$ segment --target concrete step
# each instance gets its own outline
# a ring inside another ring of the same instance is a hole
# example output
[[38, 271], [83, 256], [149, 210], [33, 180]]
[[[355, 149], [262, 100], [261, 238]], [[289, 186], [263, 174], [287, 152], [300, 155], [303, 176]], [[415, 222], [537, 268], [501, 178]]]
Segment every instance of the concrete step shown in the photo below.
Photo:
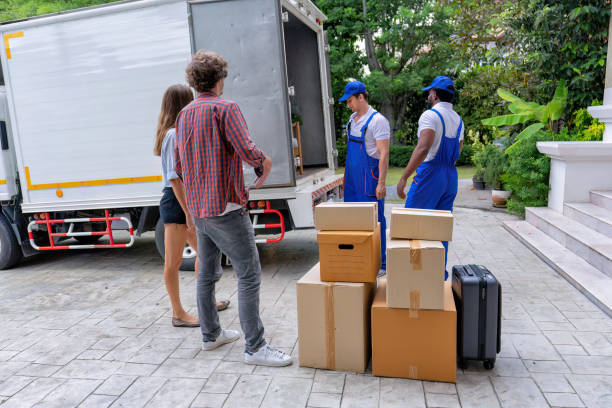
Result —
[[547, 207], [528, 207], [526, 210], [526, 221], [533, 225], [558, 242], [563, 246], [582, 258], [597, 269], [612, 278], [612, 239], [582, 224]]
[[530, 249], [540, 258], [561, 275], [607, 314], [612, 317], [612, 278], [604, 274], [568, 249], [553, 239], [547, 234], [526, 221], [505, 221], [504, 227]]
[[612, 239], [612, 210], [609, 210], [591, 203], [566, 203], [564, 206], [564, 215]]
[[607, 209], [612, 211], [612, 191], [590, 191], [590, 199], [592, 203], [596, 205]]

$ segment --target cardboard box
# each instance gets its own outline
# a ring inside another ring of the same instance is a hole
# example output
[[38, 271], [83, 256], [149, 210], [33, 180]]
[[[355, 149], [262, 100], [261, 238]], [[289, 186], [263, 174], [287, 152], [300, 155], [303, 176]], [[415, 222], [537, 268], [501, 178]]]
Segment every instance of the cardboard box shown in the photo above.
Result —
[[422, 310], [390, 308], [386, 304], [386, 281], [382, 279], [376, 291], [372, 306], [372, 372], [374, 376], [397, 377], [434, 381], [456, 382], [456, 345], [457, 333], [456, 311], [450, 281], [444, 284], [444, 310]]
[[408, 240], [388, 239], [387, 244], [387, 306], [395, 308], [436, 309], [444, 309], [444, 302], [445, 253], [441, 241]]
[[315, 223], [315, 229], [319, 230], [338, 231], [374, 231], [378, 223], [377, 219], [378, 213], [377, 202], [342, 202], [340, 203], [322, 203], [316, 206], [314, 215]]
[[392, 238], [407, 239], [416, 239], [436, 241], [451, 241], [453, 228], [453, 216], [450, 211], [398, 208], [392, 208], [390, 229]]
[[381, 266], [380, 231], [379, 223], [374, 231], [320, 231], [317, 235], [321, 273], [321, 280], [333, 282], [376, 282], [377, 274]]
[[317, 264], [297, 282], [298, 337], [300, 366], [363, 373], [368, 365], [370, 354], [370, 308], [374, 285], [370, 283], [330, 283], [322, 282], [319, 277], [319, 264]]

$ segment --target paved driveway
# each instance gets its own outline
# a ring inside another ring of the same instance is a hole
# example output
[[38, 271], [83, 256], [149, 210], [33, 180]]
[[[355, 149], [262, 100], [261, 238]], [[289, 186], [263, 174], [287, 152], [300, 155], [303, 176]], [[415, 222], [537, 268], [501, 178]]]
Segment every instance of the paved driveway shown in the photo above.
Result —
[[[460, 208], [456, 210], [455, 239], [451, 246], [449, 263], [479, 263], [488, 266], [502, 282], [504, 294], [502, 351], [492, 372], [474, 365], [458, 371], [457, 385], [348, 374], [293, 366], [281, 369], [247, 366], [242, 363], [243, 341], [209, 352], [201, 351], [199, 330], [171, 327], [168, 300], [162, 278], [162, 265], [151, 234], [137, 241], [134, 249], [45, 254], [8, 271], [0, 271], [0, 402], [2, 407], [193, 407], [490, 407], [530, 407], [567, 406], [612, 407], [612, 321], [500, 226], [507, 214]], [[261, 309], [269, 343], [297, 356], [297, 336], [295, 283], [318, 259], [314, 230], [289, 233], [281, 244], [260, 247], [263, 272]], [[231, 268], [227, 268], [218, 286], [218, 296], [232, 299], [232, 307], [220, 314], [223, 326], [239, 329], [236, 304], [236, 278]], [[183, 304], [195, 313], [194, 273], [180, 272]]]

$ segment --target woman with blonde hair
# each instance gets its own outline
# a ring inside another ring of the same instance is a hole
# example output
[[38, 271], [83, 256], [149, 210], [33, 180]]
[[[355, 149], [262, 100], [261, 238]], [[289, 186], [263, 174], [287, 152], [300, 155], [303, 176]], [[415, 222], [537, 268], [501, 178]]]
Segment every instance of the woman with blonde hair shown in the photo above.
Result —
[[[177, 84], [169, 87], [163, 94], [161, 109], [158, 121], [154, 150], [155, 155], [161, 156], [162, 169], [163, 194], [160, 204], [160, 215], [164, 224], [164, 241], [165, 245], [164, 264], [164, 279], [172, 307], [172, 324], [176, 327], [199, 327], [198, 317], [190, 315], [184, 310], [180, 300], [178, 272], [182, 261], [182, 255], [187, 241], [195, 251], [197, 247], [197, 238], [194, 228], [188, 227], [187, 218], [191, 216], [186, 212], [185, 196], [183, 184], [174, 169], [175, 124], [178, 113], [193, 100], [193, 94], [190, 88], [185, 85]], [[217, 302], [217, 310], [225, 310], [229, 304], [229, 299]], [[220, 278], [222, 272], [219, 257], [217, 279]], [[198, 269], [198, 262], [196, 257], [195, 273], [197, 281]]]

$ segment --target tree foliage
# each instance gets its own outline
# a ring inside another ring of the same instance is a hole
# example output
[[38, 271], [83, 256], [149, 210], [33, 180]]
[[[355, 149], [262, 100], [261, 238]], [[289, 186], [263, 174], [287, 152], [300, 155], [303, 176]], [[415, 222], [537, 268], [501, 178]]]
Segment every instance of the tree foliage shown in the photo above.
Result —
[[38, 15], [59, 12], [77, 8], [87, 7], [111, 2], [111, 0], [56, 0], [52, 1], [42, 0], [4, 0], [0, 2], [0, 22], [26, 18]]
[[[325, 13], [328, 19], [325, 23], [325, 28], [328, 34], [328, 41], [330, 45], [330, 70], [332, 81], [332, 90], [335, 100], [339, 99], [349, 78], [362, 78], [365, 61], [358, 48], [357, 43], [364, 26], [360, 0], [318, 0], [314, 3]], [[338, 141], [343, 142], [342, 136], [343, 126], [348, 120], [350, 112], [339, 103], [335, 107], [334, 112], [336, 127], [336, 137]]]
[[504, 19], [504, 14], [508, 7], [507, 0], [448, 0], [446, 3], [453, 8], [453, 31], [450, 41], [456, 56], [462, 59], [471, 67], [494, 62], [505, 65], [509, 62], [502, 54], [509, 44], [509, 39], [506, 33], [507, 25]]
[[572, 112], [585, 107], [595, 98], [601, 98], [603, 94], [607, 48], [608, 31], [610, 19], [610, 0], [520, 0], [508, 4], [506, 19], [512, 38], [512, 48], [523, 70], [539, 78], [538, 92], [544, 97], [550, 96], [556, 83], [564, 79], [569, 87], [568, 111]]
[[450, 17], [452, 9], [436, 1], [424, 0], [362, 0], [362, 10], [365, 21], [365, 28], [362, 33], [367, 63], [370, 73], [366, 81], [372, 90], [372, 99], [378, 103], [381, 113], [389, 119], [393, 133], [401, 128], [409, 116], [408, 108], [414, 104], [413, 98], [418, 95], [423, 100], [420, 89], [429, 81], [438, 75], [451, 73], [456, 66], [451, 56], [451, 51], [448, 42], [451, 32]]

